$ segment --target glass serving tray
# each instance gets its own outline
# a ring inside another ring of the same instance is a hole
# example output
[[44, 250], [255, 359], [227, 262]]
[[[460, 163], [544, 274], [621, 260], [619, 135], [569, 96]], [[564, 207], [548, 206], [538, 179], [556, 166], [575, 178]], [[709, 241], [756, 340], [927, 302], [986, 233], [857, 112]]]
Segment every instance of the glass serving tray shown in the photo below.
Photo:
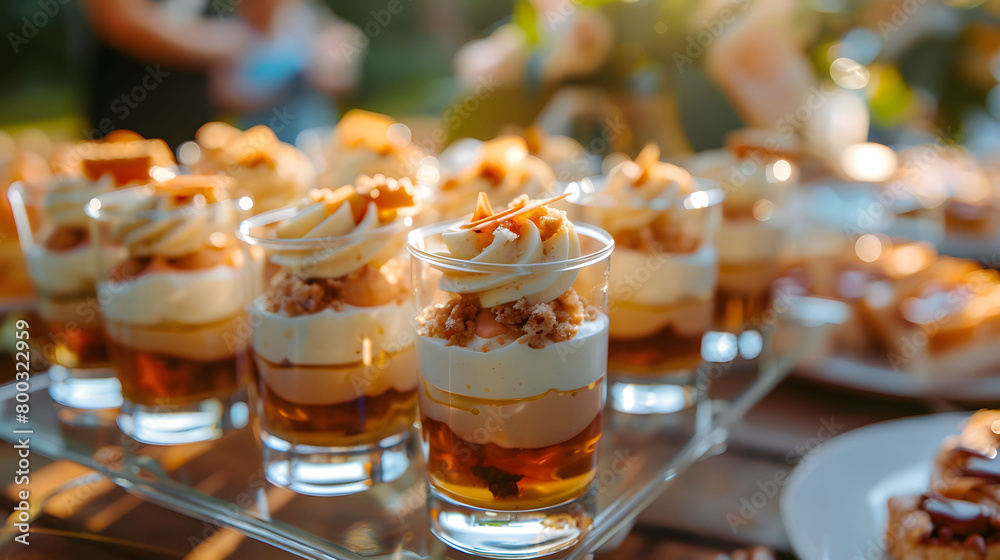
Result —
[[[250, 425], [211, 442], [164, 447], [141, 444], [123, 435], [114, 424], [114, 411], [85, 412], [60, 406], [49, 399], [45, 374], [31, 376], [29, 423], [18, 423], [15, 409], [17, 390], [12, 383], [0, 387], [0, 437], [14, 444], [18, 438], [30, 437], [31, 452], [53, 459], [69, 460], [94, 469], [141, 498], [206, 522], [203, 534], [190, 535], [192, 549], [210, 538], [220, 525], [288, 552], [310, 559], [413, 558], [469, 558], [438, 541], [429, 530], [425, 505], [426, 489], [420, 452], [408, 471], [396, 480], [353, 495], [334, 497], [307, 497], [267, 483], [263, 473], [259, 440]], [[764, 335], [761, 353], [756, 359], [706, 363], [698, 380], [709, 396], [701, 404], [672, 415], [628, 416], [606, 409], [597, 478], [592, 488], [597, 509], [590, 530], [577, 545], [546, 558], [576, 559], [616, 544], [626, 535], [636, 516], [658, 497], [667, 484], [699, 459], [723, 451], [729, 428], [789, 373], [796, 363], [819, 347], [831, 326], [846, 317], [843, 303], [813, 298], [798, 298], [774, 319]], [[415, 427], [412, 440], [417, 445], [420, 437]], [[28, 435], [14, 430], [32, 430]]]

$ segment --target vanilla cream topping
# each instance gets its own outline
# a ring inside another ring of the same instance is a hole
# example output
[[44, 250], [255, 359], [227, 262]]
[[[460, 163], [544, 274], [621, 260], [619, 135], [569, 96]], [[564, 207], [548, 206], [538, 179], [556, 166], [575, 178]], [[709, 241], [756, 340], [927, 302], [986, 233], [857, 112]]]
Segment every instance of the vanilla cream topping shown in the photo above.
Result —
[[205, 325], [175, 325], [167, 326], [155, 325], [151, 326], [122, 323], [109, 318], [104, 322], [108, 338], [131, 350], [162, 354], [196, 361], [209, 362], [225, 360], [245, 351], [247, 344], [245, 316], [234, 316], [230, 319]]
[[481, 350], [484, 345], [496, 340], [477, 337], [467, 346], [449, 346], [446, 339], [420, 336], [416, 339], [419, 371], [423, 379], [440, 389], [455, 394], [488, 399], [522, 399], [541, 395], [552, 389], [559, 391], [572, 391], [593, 383], [605, 375], [607, 364], [607, 331], [609, 327], [608, 317], [601, 313], [596, 320], [582, 322], [575, 338], [536, 349], [528, 346], [526, 336], [485, 352]]
[[[788, 202], [792, 189], [798, 182], [798, 170], [795, 164], [778, 158], [750, 157], [743, 159], [738, 158], [729, 150], [711, 150], [696, 155], [689, 159], [685, 166], [693, 175], [718, 181], [725, 191], [724, 206], [736, 208], [751, 208], [760, 200], [769, 200], [775, 207], [782, 208]], [[782, 220], [782, 213], [775, 211], [772, 220]], [[780, 168], [775, 168], [777, 161], [785, 161], [784, 165], [778, 164]]]
[[113, 242], [126, 246], [132, 256], [147, 256], [158, 255], [168, 258], [181, 257], [195, 252], [203, 248], [214, 239], [213, 234], [220, 234], [224, 241], [235, 228], [234, 224], [236, 217], [235, 211], [229, 203], [221, 202], [204, 205], [194, 204], [172, 207], [167, 198], [154, 196], [129, 204], [126, 212], [137, 212], [124, 217], [110, 228], [109, 235]]
[[784, 240], [786, 236], [786, 230], [781, 223], [771, 221], [761, 222], [754, 220], [740, 220], [728, 221], [724, 220], [716, 235], [716, 245], [718, 249], [719, 262], [725, 264], [750, 264], [775, 261], [780, 258]]
[[201, 157], [191, 166], [199, 173], [222, 172], [234, 179], [233, 191], [234, 197], [245, 195], [253, 200], [253, 213], [260, 213], [293, 203], [316, 183], [316, 171], [308, 158], [295, 147], [280, 141], [270, 129], [259, 125], [244, 132], [223, 123], [208, 123], [199, 130], [197, 136]]
[[273, 263], [287, 268], [299, 278], [340, 278], [370, 263], [378, 265], [395, 257], [405, 241], [400, 234], [412, 221], [412, 216], [420, 211], [421, 203], [408, 180], [398, 181], [381, 176], [373, 178], [359, 178], [359, 186], [347, 185], [334, 191], [326, 189], [313, 190], [297, 204], [292, 215], [276, 223], [274, 233], [275, 239], [293, 241], [290, 245], [283, 247], [276, 244], [268, 247], [270, 259]]
[[[581, 254], [579, 238], [572, 224], [561, 211], [555, 211], [562, 219], [562, 225], [554, 234], [544, 240], [538, 226], [533, 220], [527, 219], [514, 222], [503, 221], [492, 231], [492, 239], [485, 248], [480, 249], [480, 238], [483, 234], [474, 227], [454, 226], [441, 235], [449, 252], [443, 256], [484, 264], [528, 265], [549, 263], [578, 258]], [[545, 303], [558, 297], [572, 286], [579, 271], [532, 272], [527, 270], [500, 270], [485, 272], [466, 272], [442, 268], [443, 275], [438, 286], [444, 291], [459, 294], [478, 294], [481, 306], [489, 307], [526, 297], [529, 303]]]
[[251, 321], [255, 326], [253, 334], [253, 346], [255, 353], [275, 364], [286, 362], [296, 365], [350, 365], [370, 361], [381, 352], [398, 353], [413, 345], [414, 336], [411, 321], [411, 308], [409, 304], [392, 304], [370, 307], [345, 306], [341, 312], [325, 309], [317, 313], [295, 316], [265, 311], [258, 300], [250, 309]]
[[669, 307], [685, 301], [709, 297], [714, 291], [718, 275], [718, 257], [715, 247], [706, 245], [694, 253], [681, 255], [640, 251], [620, 246], [616, 247], [611, 258], [609, 289], [609, 299], [614, 302], [628, 302], [640, 305], [659, 307]]
[[577, 212], [583, 221], [599, 225], [615, 238], [619, 248], [667, 246], [674, 253], [691, 253], [711, 243], [720, 218], [721, 191], [714, 186], [701, 184], [684, 169], [659, 160], [659, 151], [656, 144], [650, 144], [632, 161], [624, 161], [615, 166], [606, 176], [589, 179], [571, 187]]
[[84, 228], [88, 227], [88, 219], [85, 213], [86, 204], [94, 197], [109, 191], [114, 187], [110, 175], [105, 175], [95, 182], [82, 177], [62, 177], [55, 179], [45, 192], [42, 204], [42, 211], [51, 226], [66, 226]]
[[380, 227], [377, 210], [374, 203], [369, 203], [368, 208], [360, 223], [355, 224], [351, 206], [345, 202], [333, 214], [327, 215], [325, 204], [321, 202], [307, 206], [294, 216], [283, 222], [283, 227], [288, 227], [286, 237], [308, 239], [353, 235], [352, 238], [333, 241], [320, 248], [279, 250], [273, 250], [270, 259], [276, 264], [287, 267], [300, 278], [319, 277], [338, 278], [360, 268], [374, 259], [393, 239], [390, 232], [381, 235], [369, 233]]
[[99, 285], [99, 293], [108, 293], [111, 297], [102, 298], [103, 313], [109, 320], [132, 325], [200, 325], [228, 319], [242, 313], [245, 297], [242, 278], [238, 267], [220, 265], [209, 269], [173, 272], [161, 272], [141, 275], [129, 282], [104, 282]]
[[546, 162], [529, 154], [527, 144], [522, 138], [514, 136], [502, 136], [490, 141], [484, 142], [469, 140], [457, 142], [443, 152], [440, 159], [448, 164], [443, 165], [440, 184], [434, 206], [445, 219], [462, 217], [475, 205], [480, 192], [485, 192], [491, 204], [498, 207], [503, 207], [522, 194], [535, 198], [552, 195], [556, 185], [556, 179], [552, 170]]
[[[374, 176], [379, 174], [396, 179], [406, 177], [414, 181], [420, 163], [426, 154], [410, 141], [406, 127], [387, 116], [356, 109], [346, 113], [334, 129], [331, 141], [325, 152], [326, 169], [321, 178], [322, 186], [333, 189], [352, 183], [361, 175]], [[393, 127], [400, 129], [397, 133], [393, 133]]]
[[[32, 281], [38, 291], [45, 295], [57, 297], [61, 296], [92, 295], [96, 284], [96, 265], [93, 247], [89, 242], [65, 251], [50, 251], [40, 245], [33, 246], [26, 254], [26, 260]], [[122, 248], [102, 247], [104, 262], [113, 265], [125, 258], [125, 252]]]

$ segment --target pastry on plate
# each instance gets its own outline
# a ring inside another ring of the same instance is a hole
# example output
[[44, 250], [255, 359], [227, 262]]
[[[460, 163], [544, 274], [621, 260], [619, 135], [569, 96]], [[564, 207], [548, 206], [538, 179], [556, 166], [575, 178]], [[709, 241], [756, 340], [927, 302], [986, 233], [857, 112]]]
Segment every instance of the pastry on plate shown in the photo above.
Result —
[[983, 410], [970, 418], [960, 434], [946, 439], [935, 461], [928, 492], [920, 495], [890, 498], [888, 502], [889, 518], [885, 533], [889, 556], [892, 560], [991, 560], [1000, 559], [1000, 467], [997, 451], [1000, 446], [1000, 410]]

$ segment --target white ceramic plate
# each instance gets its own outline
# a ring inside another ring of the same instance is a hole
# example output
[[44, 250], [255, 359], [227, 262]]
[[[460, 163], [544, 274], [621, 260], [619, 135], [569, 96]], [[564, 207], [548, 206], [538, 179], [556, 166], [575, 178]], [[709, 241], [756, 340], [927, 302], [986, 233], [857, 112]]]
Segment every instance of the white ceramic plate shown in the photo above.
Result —
[[858, 429], [832, 439], [802, 461], [791, 475], [782, 493], [781, 504], [782, 518], [793, 549], [802, 560], [846, 560], [850, 559], [881, 560], [885, 558], [883, 532], [887, 518], [886, 502], [890, 496], [922, 493], [928, 488], [932, 460], [944, 437], [957, 432], [969, 413], [948, 413], [895, 420]]
[[862, 392], [912, 399], [946, 399], [981, 403], [993, 400], [1000, 401], [1000, 376], [996, 375], [961, 379], [945, 378], [927, 381], [906, 373], [895, 371], [886, 364], [856, 360], [849, 357], [832, 356], [816, 364], [810, 364], [797, 368], [796, 372], [799, 376], [828, 384]]

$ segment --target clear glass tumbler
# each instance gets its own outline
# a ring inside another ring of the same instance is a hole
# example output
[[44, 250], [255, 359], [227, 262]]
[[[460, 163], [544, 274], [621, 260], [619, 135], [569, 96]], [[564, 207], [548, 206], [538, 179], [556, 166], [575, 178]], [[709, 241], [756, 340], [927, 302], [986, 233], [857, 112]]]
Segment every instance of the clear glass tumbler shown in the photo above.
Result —
[[[31, 331], [33, 351], [40, 352], [49, 366], [49, 393], [55, 401], [66, 406], [83, 409], [115, 408], [122, 404], [121, 387], [110, 365], [101, 315], [95, 290], [98, 273], [93, 255], [95, 250], [84, 209], [90, 198], [111, 189], [110, 181], [92, 182], [83, 178], [54, 179], [44, 187], [30, 188], [23, 182], [14, 183], [7, 192], [31, 281], [36, 293], [38, 314], [44, 323]], [[119, 251], [108, 249], [102, 257], [111, 266], [122, 257]]]
[[[92, 234], [101, 250], [97, 252], [98, 270], [104, 272], [98, 284], [98, 297], [105, 320], [111, 359], [122, 386], [125, 401], [117, 423], [126, 434], [144, 443], [175, 444], [217, 439], [225, 430], [246, 425], [248, 413], [243, 385], [249, 366], [248, 354], [249, 336], [245, 307], [248, 294], [244, 283], [246, 256], [235, 237], [237, 214], [233, 200], [225, 199], [225, 177], [183, 175], [169, 180], [112, 192], [93, 199], [87, 207]], [[106, 262], [105, 255], [114, 253], [123, 259], [116, 265]]]
[[412, 305], [406, 238], [416, 208], [412, 187], [388, 179], [371, 189], [346, 186], [335, 192], [328, 189], [315, 190], [300, 204], [260, 214], [241, 223], [239, 234], [249, 252], [262, 249], [268, 261], [268, 287], [249, 305], [253, 372], [252, 395], [258, 419], [266, 477], [270, 482], [310, 495], [343, 495], [396, 479], [409, 468], [415, 449], [411, 436], [417, 408], [417, 378], [413, 348]]
[[[782, 134], [753, 129], [731, 132], [726, 139], [727, 149], [699, 154], [685, 165], [693, 175], [716, 180], [724, 188], [723, 220], [715, 239], [721, 266], [715, 304], [716, 328], [732, 334], [755, 333], [761, 331], [763, 314], [771, 307], [773, 284], [782, 274], [782, 255], [791, 222], [790, 205], [799, 174], [799, 149], [796, 143]], [[747, 358], [754, 354], [745, 352], [752, 346], [759, 351], [759, 337], [753, 335], [751, 344], [740, 343], [740, 354]]]
[[611, 259], [609, 286], [609, 315], [610, 319], [609, 368], [611, 404], [617, 410], [629, 413], [669, 413], [686, 409], [697, 402], [696, 375], [702, 360], [703, 337], [713, 327], [713, 302], [718, 280], [719, 261], [714, 239], [721, 222], [723, 191], [715, 181], [687, 176], [682, 170], [674, 168], [686, 183], [682, 191], [668, 190], [656, 196], [644, 197], [628, 196], [634, 190], [649, 188], [643, 184], [610, 194], [606, 189], [606, 177], [595, 177], [568, 185], [573, 215], [588, 223], [600, 225], [615, 238], [615, 249]]
[[614, 240], [597, 227], [570, 224], [560, 212], [522, 196], [498, 214], [476, 212], [474, 223], [448, 222], [426, 226], [411, 232], [409, 243], [418, 316], [416, 352], [420, 380], [418, 390], [429, 491], [428, 501], [433, 533], [450, 545], [468, 553], [507, 558], [538, 557], [573, 545], [587, 532], [592, 516], [589, 488], [595, 477], [604, 403], [608, 336], [607, 273]]

